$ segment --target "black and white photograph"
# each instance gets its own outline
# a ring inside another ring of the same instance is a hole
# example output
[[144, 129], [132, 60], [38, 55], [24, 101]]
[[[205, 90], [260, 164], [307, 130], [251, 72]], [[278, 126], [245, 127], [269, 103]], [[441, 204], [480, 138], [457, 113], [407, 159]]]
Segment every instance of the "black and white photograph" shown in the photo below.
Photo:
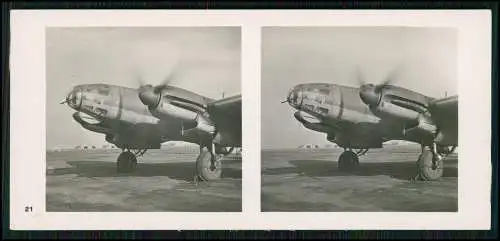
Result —
[[46, 122], [46, 212], [170, 211], [209, 212], [241, 212], [241, 104], [240, 85], [241, 31], [239, 27], [87, 27], [75, 28], [49, 27], [46, 31], [46, 77], [47, 81]]
[[8, 67], [10, 98], [9, 106], [10, 150], [8, 193], [10, 230], [230, 230], [289, 230], [466, 230], [491, 228], [492, 173], [491, 138], [491, 37], [492, 21], [489, 11], [293, 10], [108, 10], [11, 10]]
[[262, 182], [262, 211], [359, 211], [456, 212], [458, 208], [458, 173], [457, 168], [458, 136], [457, 51], [457, 32], [454, 28], [398, 27], [264, 27], [262, 33], [262, 152], [261, 156]]

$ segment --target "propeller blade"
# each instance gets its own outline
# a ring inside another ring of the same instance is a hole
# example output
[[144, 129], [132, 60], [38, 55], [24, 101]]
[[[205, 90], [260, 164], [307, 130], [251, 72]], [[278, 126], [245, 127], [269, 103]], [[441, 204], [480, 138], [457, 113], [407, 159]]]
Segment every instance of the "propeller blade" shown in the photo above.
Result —
[[392, 70], [388, 75], [384, 81], [380, 84], [381, 87], [394, 84], [399, 79], [402, 67], [402, 63], [398, 63]]
[[[140, 77], [139, 73], [135, 74], [137, 75], [136, 79], [138, 80], [139, 84], [138, 94], [140, 99], [142, 103], [150, 108], [156, 108], [160, 101], [161, 97], [162, 90], [166, 89], [170, 85], [177, 79], [179, 75], [178, 67], [178, 61], [176, 61], [171, 69], [170, 73], [169, 73], [162, 79], [156, 79], [156, 80], [155, 83], [147, 83], [150, 78], [145, 79]], [[156, 82], [156, 81], [161, 80], [160, 83]]]
[[179, 75], [178, 60], [171, 69], [170, 73], [168, 74], [161, 84], [165, 86], [170, 85], [177, 79], [178, 79]]
[[359, 67], [360, 66], [356, 67], [356, 79], [358, 83], [358, 86], [361, 86], [366, 84], [366, 81]]
[[282, 101], [279, 102], [281, 103], [286, 103], [288, 101], [286, 100]]
[[[139, 87], [146, 86], [150, 86], [155, 85], [154, 89], [155, 93], [158, 93], [158, 91], [173, 83], [176, 79], [178, 75], [176, 68], [172, 68], [172, 71], [163, 79], [158, 83], [158, 78], [156, 81], [151, 79], [146, 73], [142, 74], [141, 74], [139, 70], [134, 71], [134, 78]], [[148, 83], [149, 81], [153, 81], [153, 83]], [[144, 76], [148, 77], [145, 80]]]
[[389, 85], [393, 83], [395, 78], [394, 73], [391, 73], [382, 83], [378, 85], [379, 88], [382, 87]]
[[139, 80], [140, 86], [138, 91], [141, 102], [151, 108], [153, 108], [159, 103], [160, 95], [163, 89], [167, 88], [169, 84], [173, 82], [174, 78], [174, 72], [171, 73], [171, 74], [167, 76], [163, 82], [158, 85], [154, 86], [150, 84], [146, 84], [146, 82], [141, 78], [136, 78]]
[[156, 86], [153, 88], [153, 92], [156, 94], [160, 94], [163, 89], [167, 88], [167, 85], [163, 84]]
[[381, 100], [382, 90], [389, 85], [391, 85], [400, 78], [397, 78], [401, 70], [401, 63], [399, 63], [388, 75], [383, 81], [382, 83], [375, 85], [370, 83], [366, 83], [360, 72], [358, 67], [357, 72], [358, 82], [361, 82], [360, 87], [360, 97], [364, 103], [370, 106], [378, 105]]
[[147, 84], [146, 83], [142, 77], [138, 77], [137, 79], [139, 86], [143, 86]]
[[141, 76], [141, 75], [138, 69], [135, 69], [133, 72], [133, 78], [136, 84], [140, 87], [146, 84], [142, 77]]
[[64, 104], [68, 102], [68, 101], [69, 100], [65, 99], [61, 102], [60, 103], [60, 104]]

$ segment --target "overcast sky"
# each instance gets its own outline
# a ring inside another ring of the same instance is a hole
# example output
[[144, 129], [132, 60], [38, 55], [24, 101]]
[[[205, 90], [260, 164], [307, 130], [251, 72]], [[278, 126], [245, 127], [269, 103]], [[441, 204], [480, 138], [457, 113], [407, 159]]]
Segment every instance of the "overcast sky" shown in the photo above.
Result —
[[70, 117], [74, 111], [67, 106], [59, 104], [74, 85], [96, 83], [106, 83], [138, 88], [140, 83], [135, 76], [140, 76], [145, 83], [158, 84], [175, 68], [176, 78], [172, 84], [215, 99], [221, 98], [223, 90], [227, 96], [241, 93], [241, 33], [239, 27], [198, 28], [172, 27], [170, 28], [48, 28], [46, 32], [46, 47], [47, 66], [46, 77], [47, 85], [46, 122], [47, 148], [58, 146], [75, 146], [81, 144], [105, 144], [104, 136], [85, 130]]
[[368, 82], [379, 83], [392, 71], [396, 71], [397, 80], [392, 83], [433, 97], [444, 97], [445, 93], [452, 95], [457, 93], [457, 34], [455, 29], [445, 28], [366, 27], [265, 27], [262, 33], [262, 81], [261, 85], [262, 135], [262, 148], [293, 148], [303, 144], [317, 144], [324, 145], [329, 143], [324, 134], [305, 129], [293, 116], [294, 110], [287, 104], [281, 104], [290, 88], [299, 83], [319, 82], [358, 86], [358, 82], [355, 77], [355, 71], [358, 67]]

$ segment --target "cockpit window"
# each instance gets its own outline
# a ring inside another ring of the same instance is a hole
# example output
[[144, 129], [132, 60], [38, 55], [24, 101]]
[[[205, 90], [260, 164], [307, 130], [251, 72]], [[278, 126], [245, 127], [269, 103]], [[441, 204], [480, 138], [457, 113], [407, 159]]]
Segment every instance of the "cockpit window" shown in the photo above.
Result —
[[328, 95], [330, 94], [330, 89], [326, 88], [323, 88], [319, 89], [319, 91], [321, 94]]
[[323, 96], [319, 95], [316, 95], [314, 99], [317, 103], [322, 104], [323, 100]]
[[107, 87], [103, 86], [104, 87], [98, 87], [97, 90], [99, 94], [104, 95], [108, 95], [110, 91], [111, 90]]
[[318, 109], [317, 109], [320, 114], [327, 115], [329, 111], [328, 109], [322, 107], [318, 107]]
[[109, 86], [104, 85], [100, 86], [99, 84], [98, 86], [92, 85], [88, 85], [90, 86], [86, 86], [86, 89], [85, 87], [84, 92], [91, 93], [96, 93], [102, 95], [109, 95], [111, 88], [110, 90]]
[[76, 105], [76, 100], [77, 102], [76, 95], [74, 92], [71, 92], [69, 96], [68, 96], [70, 104], [75, 105]]
[[294, 91], [292, 95], [292, 102], [296, 104], [297, 104], [298, 95], [297, 92]]

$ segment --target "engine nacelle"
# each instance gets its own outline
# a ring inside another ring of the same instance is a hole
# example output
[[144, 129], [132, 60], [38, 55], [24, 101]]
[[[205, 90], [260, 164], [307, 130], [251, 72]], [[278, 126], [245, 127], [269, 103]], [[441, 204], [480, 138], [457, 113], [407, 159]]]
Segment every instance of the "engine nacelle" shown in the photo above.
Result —
[[405, 122], [412, 122], [417, 120], [419, 115], [427, 111], [428, 103], [428, 98], [418, 93], [400, 87], [389, 85], [384, 85], [376, 86], [372, 84], [366, 84], [361, 86], [359, 95], [362, 101], [369, 106], [373, 114], [383, 119], [390, 119]]
[[204, 115], [198, 114], [195, 120], [197, 124], [195, 128], [199, 130], [200, 131], [204, 132], [211, 136], [215, 134], [216, 129], [213, 123], [207, 118]]
[[437, 134], [438, 128], [428, 116], [422, 113], [423, 114], [419, 114], [415, 125], [410, 127], [403, 130], [403, 134], [406, 136], [423, 136], [425, 140], [429, 140], [430, 141], [434, 140]]
[[196, 119], [198, 115], [198, 113], [192, 110], [186, 108], [180, 107], [171, 103], [170, 101], [166, 100], [165, 101], [161, 101], [154, 111], [157, 116], [162, 119], [176, 119], [182, 121], [186, 123], [192, 123], [197, 120]]
[[186, 129], [183, 129], [188, 126], [183, 127], [182, 136], [188, 138], [192, 138], [196, 140], [212, 140], [216, 134], [216, 130], [215, 126], [206, 116], [201, 114], [197, 114], [192, 126], [190, 126]]
[[216, 130], [215, 126], [208, 117], [206, 113], [206, 109], [202, 108], [202, 107], [185, 100], [180, 100], [168, 98], [161, 98], [156, 106], [150, 106], [150, 110], [153, 115], [167, 122], [172, 121], [180, 124], [181, 130], [180, 135], [187, 139], [197, 142], [201, 140], [205, 141], [212, 140], [216, 134]]
[[417, 112], [417, 111], [402, 107], [398, 105], [396, 105], [386, 101], [381, 101], [380, 104], [371, 108], [372, 113], [379, 117], [383, 119], [394, 119], [406, 122], [407, 121], [414, 121], [418, 119], [420, 113]]

